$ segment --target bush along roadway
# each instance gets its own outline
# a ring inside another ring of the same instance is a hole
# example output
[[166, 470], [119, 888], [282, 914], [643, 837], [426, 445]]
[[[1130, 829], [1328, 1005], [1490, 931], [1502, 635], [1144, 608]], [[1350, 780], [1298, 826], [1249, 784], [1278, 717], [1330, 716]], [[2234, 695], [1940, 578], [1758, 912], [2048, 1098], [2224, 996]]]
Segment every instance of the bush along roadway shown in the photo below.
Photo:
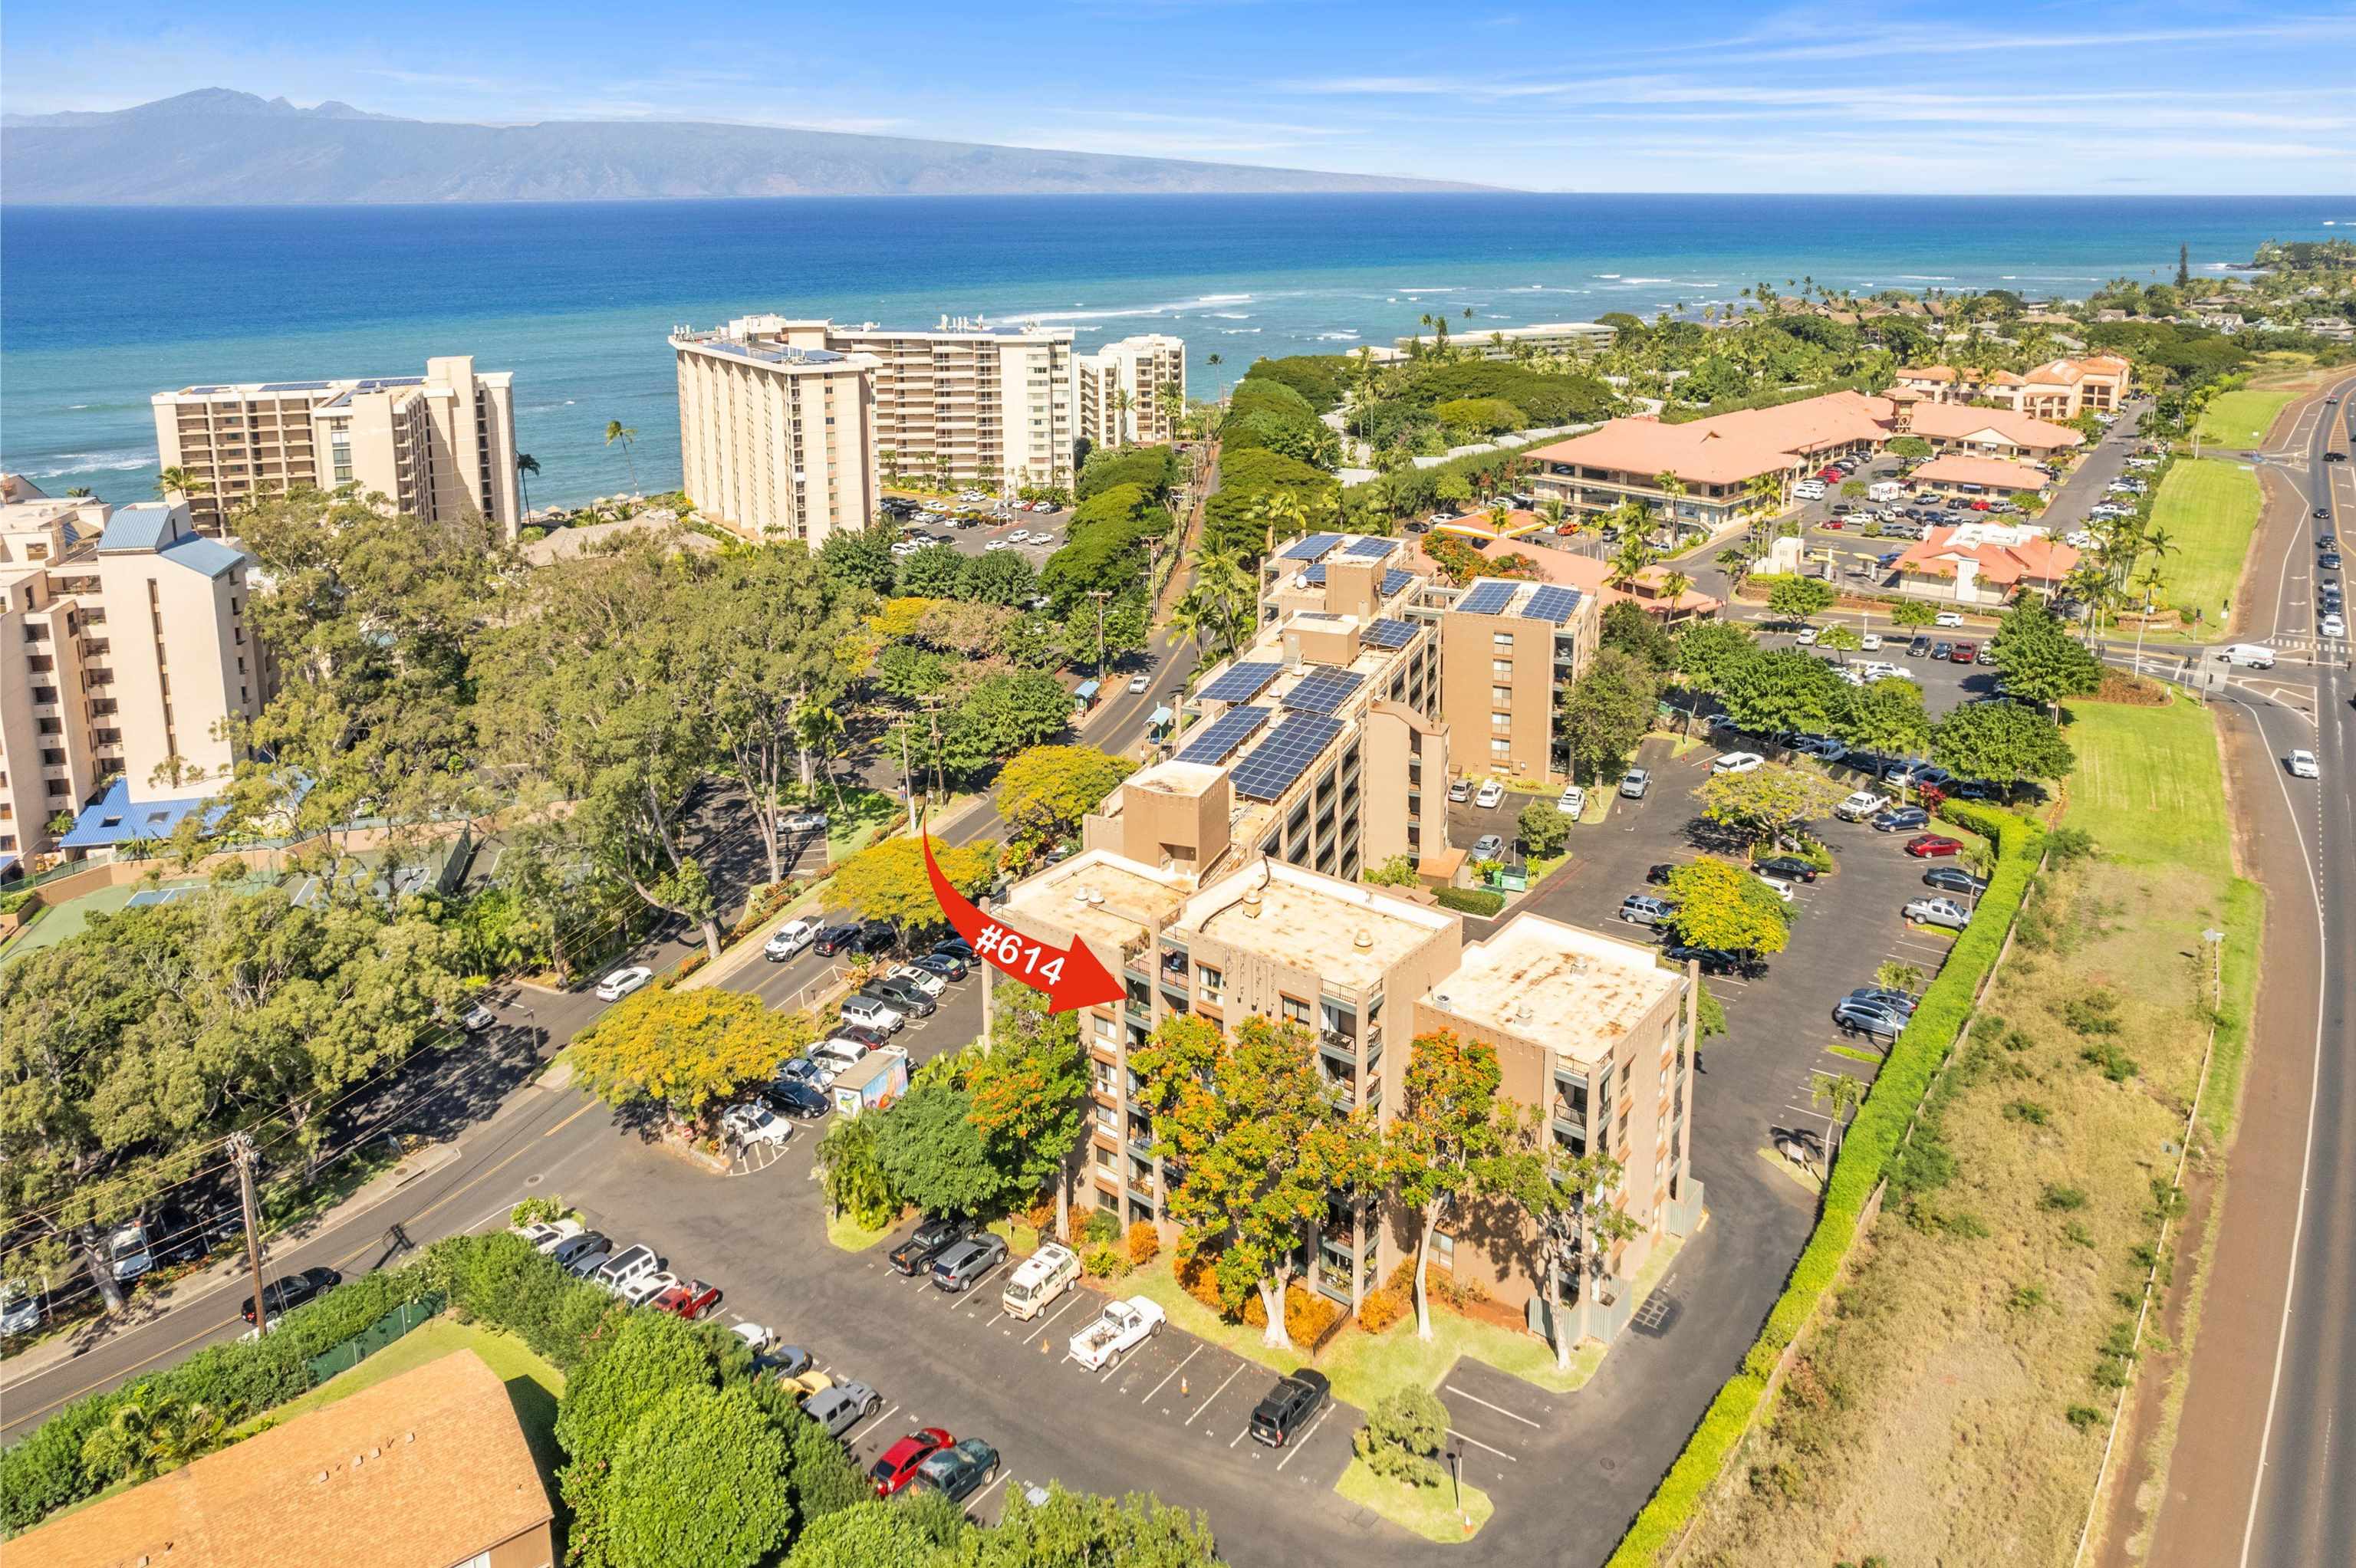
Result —
[[1953, 800], [1939, 808], [1943, 818], [1993, 840], [1999, 854], [1988, 888], [1909, 1024], [1898, 1038], [1850, 1127], [1841, 1140], [1814, 1232], [1739, 1371], [1722, 1386], [1678, 1456], [1610, 1559], [1608, 1568], [1646, 1568], [1682, 1535], [1762, 1408], [1776, 1364], [1815, 1312], [1860, 1234], [1860, 1221], [1937, 1073], [1954, 1050], [2019, 910], [2041, 854], [2044, 832], [2038, 825], [2011, 812]]

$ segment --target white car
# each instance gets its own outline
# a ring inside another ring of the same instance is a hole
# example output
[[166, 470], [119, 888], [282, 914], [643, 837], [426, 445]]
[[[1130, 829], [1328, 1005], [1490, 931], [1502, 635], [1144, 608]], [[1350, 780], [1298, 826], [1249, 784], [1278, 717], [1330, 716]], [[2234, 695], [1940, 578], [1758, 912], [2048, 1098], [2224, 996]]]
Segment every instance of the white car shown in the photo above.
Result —
[[685, 1283], [679, 1276], [666, 1270], [659, 1270], [638, 1276], [621, 1287], [617, 1293], [625, 1303], [631, 1306], [639, 1306], [650, 1301], [669, 1288]]
[[605, 1001], [616, 1001], [644, 987], [654, 980], [653, 970], [644, 966], [631, 966], [613, 972], [598, 984], [594, 992], [596, 998]]
[[1583, 787], [1573, 785], [1565, 788], [1557, 804], [1558, 811], [1576, 821], [1582, 814], [1586, 798]]
[[1939, 611], [1934, 618], [1934, 625], [1941, 628], [1960, 627], [1964, 625], [1964, 617], [1959, 611]]
[[584, 1226], [578, 1221], [567, 1218], [513, 1228], [515, 1232], [541, 1253], [551, 1253], [563, 1242], [583, 1233]]
[[894, 557], [905, 557], [925, 547], [916, 541], [908, 539], [902, 539], [890, 546], [889, 552]]
[[1128, 684], [1128, 690], [1133, 694], [1144, 693], [1149, 688], [1151, 682], [1150, 673], [1141, 672], [1131, 677]]
[[989, 541], [983, 546], [985, 553], [995, 552], [1010, 548], [1013, 541], [1010, 539], [1001, 538]]
[[1478, 808], [1486, 809], [1494, 808], [1503, 803], [1505, 792], [1503, 784], [1493, 780], [1483, 784], [1474, 795], [1473, 803]]
[[1854, 792], [1835, 807], [1835, 816], [1844, 820], [1858, 821], [1872, 816], [1890, 805], [1890, 797], [1871, 790], [1859, 790]]
[[1796, 641], [1799, 645], [1806, 646], [1813, 645], [1817, 642], [1820, 635], [1819, 630], [1812, 626], [1804, 627], [1797, 634]]
[[742, 1322], [731, 1327], [729, 1332], [742, 1340], [749, 1349], [757, 1354], [768, 1349], [776, 1340], [774, 1332], [763, 1325], [751, 1322]]
[[461, 1029], [469, 1034], [481, 1032], [493, 1027], [498, 1021], [497, 1014], [486, 1004], [477, 1003], [469, 1008], [461, 1019]]
[[1925, 898], [1913, 899], [1904, 906], [1903, 916], [1910, 923], [1944, 927], [1958, 931], [1964, 930], [1970, 922], [1970, 912], [1950, 898]]
[[821, 811], [800, 811], [780, 816], [778, 827], [783, 831], [790, 833], [802, 833], [824, 830], [829, 825], [828, 815]]
[[740, 1146], [748, 1148], [757, 1146], [781, 1147], [790, 1140], [793, 1125], [760, 1104], [748, 1102], [728, 1107], [722, 1116], [722, 1125], [735, 1139]]
[[2305, 750], [2294, 750], [2286, 760], [2286, 764], [2289, 772], [2295, 776], [2306, 779], [2319, 779], [2319, 770], [2318, 763], [2312, 752]]
[[1719, 755], [1712, 763], [1712, 773], [1719, 774], [1746, 773], [1762, 766], [1765, 760], [1760, 753], [1746, 752], [1731, 752]]
[[2329, 637], [2342, 637], [2346, 635], [2346, 625], [2341, 613], [2329, 613], [2321, 617], [2319, 623], [2320, 635]]
[[1786, 903], [1793, 901], [1794, 895], [1793, 887], [1791, 883], [1754, 871], [1754, 878]]
[[1108, 1303], [1098, 1319], [1071, 1337], [1067, 1348], [1070, 1358], [1089, 1371], [1100, 1369], [1123, 1352], [1156, 1334], [1166, 1317], [1163, 1309], [1148, 1296], [1141, 1296], [1126, 1300]]
[[1882, 639], [1879, 634], [1871, 632], [1861, 633], [1859, 643], [1860, 651], [1870, 652], [1879, 650], [1883, 645]]
[[887, 977], [905, 981], [920, 990], [928, 997], [938, 997], [946, 988], [948, 982], [945, 976], [910, 965], [903, 965], [893, 970]]
[[766, 942], [763, 949], [765, 957], [773, 962], [779, 962], [790, 958], [809, 946], [819, 928], [816, 921], [798, 917], [781, 925]]

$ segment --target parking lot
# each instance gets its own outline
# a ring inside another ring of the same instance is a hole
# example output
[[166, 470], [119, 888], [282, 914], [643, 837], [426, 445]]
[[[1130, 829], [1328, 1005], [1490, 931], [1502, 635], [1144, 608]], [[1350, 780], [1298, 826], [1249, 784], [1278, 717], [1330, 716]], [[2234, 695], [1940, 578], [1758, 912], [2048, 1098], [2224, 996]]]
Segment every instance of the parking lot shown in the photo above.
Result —
[[[1044, 512], [1001, 510], [997, 502], [959, 507], [948, 502], [925, 501], [926, 509], [948, 513], [941, 520], [885, 519], [917, 544], [948, 543], [968, 556], [1008, 550], [1020, 554], [1034, 570], [1066, 541], [1069, 510]], [[960, 513], [983, 515], [979, 522], [959, 517]]]

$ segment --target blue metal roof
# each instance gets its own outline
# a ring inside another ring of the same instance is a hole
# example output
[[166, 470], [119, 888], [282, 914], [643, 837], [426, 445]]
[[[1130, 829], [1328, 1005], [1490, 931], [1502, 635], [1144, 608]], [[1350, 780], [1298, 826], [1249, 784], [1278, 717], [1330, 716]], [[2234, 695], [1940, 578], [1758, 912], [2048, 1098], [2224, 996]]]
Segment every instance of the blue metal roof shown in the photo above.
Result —
[[168, 538], [172, 525], [171, 507], [161, 501], [127, 504], [115, 509], [108, 519], [97, 548], [102, 552], [152, 551], [160, 549]]
[[227, 811], [226, 802], [209, 806], [204, 797], [166, 800], [133, 801], [126, 780], [117, 777], [99, 802], [83, 809], [71, 830], [57, 841], [61, 848], [108, 847], [169, 837], [184, 819], [204, 810], [204, 825], [210, 827]]
[[213, 579], [218, 579], [237, 567], [246, 559], [241, 551], [211, 539], [191, 534], [174, 540], [159, 552], [159, 557]]

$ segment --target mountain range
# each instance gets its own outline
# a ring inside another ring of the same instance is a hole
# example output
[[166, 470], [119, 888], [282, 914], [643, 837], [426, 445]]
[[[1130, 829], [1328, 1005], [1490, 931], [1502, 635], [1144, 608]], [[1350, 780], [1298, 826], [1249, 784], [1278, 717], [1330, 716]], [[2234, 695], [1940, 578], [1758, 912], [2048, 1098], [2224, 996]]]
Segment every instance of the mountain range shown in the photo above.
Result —
[[715, 123], [557, 121], [513, 126], [431, 122], [373, 114], [334, 101], [302, 109], [287, 101], [215, 87], [123, 110], [0, 117], [0, 191], [9, 204], [163, 205], [343, 204], [613, 200], [819, 196], [1401, 192], [1486, 189], [1446, 182]]

